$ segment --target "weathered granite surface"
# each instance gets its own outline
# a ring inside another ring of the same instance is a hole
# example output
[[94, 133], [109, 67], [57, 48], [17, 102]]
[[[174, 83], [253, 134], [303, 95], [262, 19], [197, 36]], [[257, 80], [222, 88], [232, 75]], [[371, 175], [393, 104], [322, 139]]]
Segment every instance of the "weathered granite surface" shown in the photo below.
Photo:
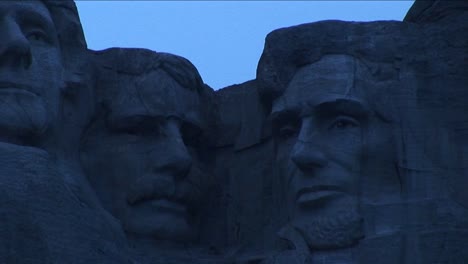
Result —
[[319, 263], [323, 264], [354, 263], [442, 263], [459, 264], [468, 263], [468, 66], [468, 6], [466, 1], [416, 1], [402, 22], [392, 21], [361, 22], [323, 21], [274, 30], [266, 36], [264, 49], [258, 65], [256, 79], [213, 91], [189, 61], [176, 55], [143, 49], [113, 48], [101, 51], [88, 50], [75, 5], [72, 0], [0, 1], [0, 263]]
[[97, 68], [97, 78], [95, 83], [96, 107], [94, 118], [86, 130], [81, 142], [81, 159], [84, 170], [104, 207], [116, 218], [120, 221], [129, 241], [131, 248], [144, 258], [155, 259], [193, 259], [194, 263], [206, 250], [200, 245], [194, 245], [199, 239], [202, 218], [210, 222], [208, 203], [215, 183], [213, 174], [216, 113], [213, 90], [204, 84], [195, 67], [187, 60], [179, 56], [142, 49], [123, 49], [115, 48], [94, 53], [94, 61]]
[[1, 158], [0, 183], [1, 189], [0, 200], [2, 205], [0, 211], [0, 263], [128, 263], [129, 256], [124, 249], [126, 242], [124, 234], [117, 223], [101, 206], [82, 171], [78, 156], [79, 143], [82, 131], [88, 122], [93, 108], [91, 87], [88, 76], [91, 72], [88, 67], [86, 45], [75, 6], [72, 1], [59, 2], [53, 1], [1, 1], [0, 6], [1, 27], [0, 62], [0, 94], [1, 98], [0, 115], [0, 152]]
[[[356, 263], [369, 263], [387, 253], [392, 257], [381, 259], [390, 263], [425, 263], [429, 260], [464, 262], [467, 258], [466, 253], [458, 250], [468, 243], [460, 236], [457, 240], [447, 239], [439, 249], [436, 259], [428, 245], [438, 245], [439, 241], [423, 241], [427, 233], [449, 234], [466, 232], [466, 208], [459, 207], [459, 202], [449, 196], [454, 191], [449, 182], [466, 180], [459, 168], [464, 166], [454, 134], [465, 121], [466, 84], [466, 56], [461, 49], [466, 49], [466, 39], [457, 47], [453, 47], [451, 33], [436, 25], [426, 27], [408, 23], [395, 22], [354, 23], [335, 21], [324, 21], [274, 31], [268, 35], [264, 51], [258, 67], [257, 77], [265, 103], [270, 108], [275, 141], [277, 177], [284, 179], [279, 185], [279, 194], [283, 191], [285, 222], [291, 223], [278, 234], [292, 243], [289, 247], [271, 260], [287, 263], [298, 257], [304, 262], [334, 263], [341, 261]], [[442, 95], [459, 98], [442, 102]], [[287, 203], [290, 191], [294, 196], [296, 202]], [[368, 249], [377, 239], [379, 246]]]

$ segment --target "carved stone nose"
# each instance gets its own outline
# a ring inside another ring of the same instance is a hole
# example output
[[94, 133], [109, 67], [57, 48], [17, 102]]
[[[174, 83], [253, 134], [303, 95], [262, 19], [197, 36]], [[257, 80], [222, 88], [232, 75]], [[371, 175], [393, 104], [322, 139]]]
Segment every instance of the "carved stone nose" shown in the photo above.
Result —
[[316, 168], [321, 168], [326, 166], [328, 162], [327, 158], [324, 154], [320, 149], [320, 147], [314, 144], [300, 141], [298, 141], [295, 146], [292, 153], [291, 158], [294, 163], [302, 170], [308, 170]]
[[186, 177], [192, 166], [193, 161], [188, 149], [184, 142], [177, 120], [168, 120], [164, 126], [164, 129], [166, 137], [163, 144], [164, 148], [164, 151], [157, 151], [153, 153], [154, 157], [151, 162], [154, 162], [154, 173], [157, 174], [163, 172], [166, 174], [174, 176], [177, 180]]
[[193, 162], [192, 158], [183, 142], [178, 141], [171, 144], [171, 148], [168, 153], [166, 153], [167, 157], [163, 165], [164, 170], [166, 170], [172, 174], [178, 179], [186, 177], [189, 172]]
[[0, 66], [2, 68], [14, 67], [15, 68], [23, 67], [21, 68], [29, 68], [32, 62], [32, 56], [30, 43], [26, 37], [23, 33], [19, 25], [15, 22], [10, 19], [6, 18], [0, 22]]

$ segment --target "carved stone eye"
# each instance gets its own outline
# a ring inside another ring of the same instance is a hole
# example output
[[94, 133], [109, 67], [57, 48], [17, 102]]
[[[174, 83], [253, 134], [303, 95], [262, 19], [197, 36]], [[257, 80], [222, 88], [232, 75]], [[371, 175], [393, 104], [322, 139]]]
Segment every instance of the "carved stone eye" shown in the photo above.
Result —
[[133, 136], [137, 136], [141, 135], [141, 130], [138, 129], [138, 127], [127, 127], [121, 130], [121, 132], [125, 134]]
[[341, 117], [336, 118], [333, 122], [330, 127], [330, 129], [341, 129], [341, 130], [350, 128], [359, 127], [359, 122], [357, 121], [353, 118], [349, 117], [345, 117], [341, 116]]
[[181, 132], [183, 139], [185, 145], [188, 146], [196, 147], [200, 146], [203, 142], [203, 133], [201, 129], [194, 125], [188, 123], [184, 123], [181, 127]]
[[48, 42], [48, 39], [46, 34], [40, 31], [32, 31], [26, 35], [27, 39], [32, 42]]
[[129, 124], [125, 125], [119, 128], [117, 131], [123, 135], [126, 135], [136, 137], [160, 137], [164, 135], [163, 129], [161, 124], [157, 123], [151, 123], [139, 122], [141, 123]]
[[298, 127], [292, 124], [289, 124], [285, 125], [280, 128], [279, 129], [278, 134], [281, 139], [286, 140], [290, 138], [295, 137], [298, 133]]

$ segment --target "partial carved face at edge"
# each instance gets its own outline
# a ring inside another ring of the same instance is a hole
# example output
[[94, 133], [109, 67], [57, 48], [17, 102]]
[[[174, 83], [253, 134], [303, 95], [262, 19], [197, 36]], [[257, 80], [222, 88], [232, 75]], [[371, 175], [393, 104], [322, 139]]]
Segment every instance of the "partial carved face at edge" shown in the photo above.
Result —
[[0, 1], [0, 111], [1, 115], [0, 122], [0, 140], [15, 143], [27, 144], [27, 141], [44, 132], [57, 117], [58, 113], [60, 96], [60, 87], [62, 83], [62, 67], [59, 43], [56, 30], [49, 11], [41, 1]]

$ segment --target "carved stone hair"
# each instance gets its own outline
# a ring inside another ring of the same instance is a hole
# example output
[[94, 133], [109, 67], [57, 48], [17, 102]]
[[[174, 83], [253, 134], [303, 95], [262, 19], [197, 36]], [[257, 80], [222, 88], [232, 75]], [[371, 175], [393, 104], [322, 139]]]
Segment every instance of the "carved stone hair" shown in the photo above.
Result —
[[130, 75], [139, 76], [152, 71], [161, 70], [165, 72], [185, 89], [194, 90], [200, 93], [205, 89], [203, 81], [196, 67], [188, 60], [182, 57], [173, 54], [151, 51], [153, 50], [134, 48], [113, 48], [102, 51], [96, 52], [96, 54], [99, 58], [100, 63], [103, 63], [105, 68], [112, 69], [116, 72]]
[[49, 11], [56, 28], [61, 46], [78, 47], [83, 49], [87, 49], [87, 46], [84, 35], [79, 16], [76, 6], [73, 0], [41, 0], [45, 5]]
[[75, 93], [77, 89], [71, 89], [74, 87], [81, 87], [90, 81], [90, 72], [88, 67], [87, 52], [87, 45], [78, 12], [74, 0], [41, 0], [45, 5], [49, 12], [54, 23], [56, 29], [61, 51], [62, 64], [64, 67], [64, 91], [67, 93]]
[[188, 60], [177, 55], [138, 48], [112, 48], [106, 50], [94, 52], [94, 59], [98, 68], [99, 80], [96, 89], [97, 104], [105, 107], [110, 99], [108, 95], [109, 90], [122, 85], [121, 80], [131, 78], [136, 80], [144, 75], [153, 71], [163, 71], [167, 74], [182, 87], [189, 90], [197, 92], [202, 100], [201, 110], [207, 121], [207, 126], [214, 126], [209, 129], [215, 131], [214, 127], [217, 121], [217, 107], [214, 98], [214, 90], [204, 83], [196, 67]]
[[321, 59], [324, 55], [339, 54], [348, 55], [356, 58], [368, 65], [373, 77], [380, 81], [391, 80], [397, 80], [399, 73], [399, 64], [405, 57], [403, 52], [411, 52], [408, 47], [416, 47], [409, 42], [419, 43], [417, 31], [413, 25], [395, 21], [381, 22], [345, 22], [332, 20], [306, 24], [275, 30], [267, 35], [264, 50], [257, 68], [257, 80], [259, 84], [259, 92], [266, 106], [270, 105], [274, 99], [280, 96], [284, 91], [298, 69]]

